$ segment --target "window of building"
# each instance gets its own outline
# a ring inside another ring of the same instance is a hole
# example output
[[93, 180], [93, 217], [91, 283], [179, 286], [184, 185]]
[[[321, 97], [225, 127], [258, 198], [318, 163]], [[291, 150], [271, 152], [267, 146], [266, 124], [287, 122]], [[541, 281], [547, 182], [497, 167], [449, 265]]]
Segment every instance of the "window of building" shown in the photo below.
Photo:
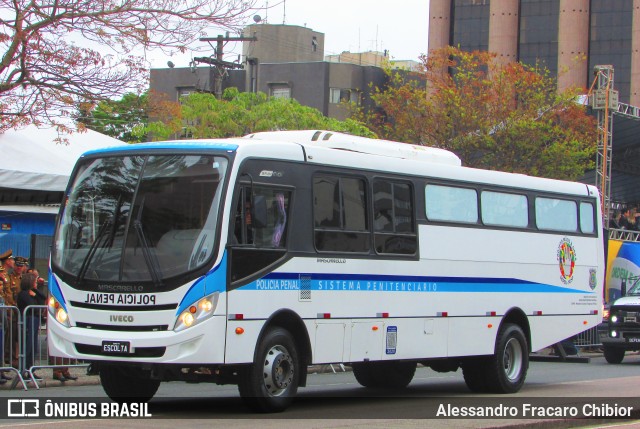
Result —
[[373, 183], [373, 200], [374, 212], [373, 223], [375, 247], [377, 253], [384, 254], [415, 254], [417, 247], [417, 237], [415, 232], [413, 194], [411, 186], [405, 183], [397, 183], [384, 179], [376, 179]]
[[275, 98], [279, 98], [290, 99], [291, 97], [291, 89], [288, 85], [284, 84], [277, 84], [275, 85], [271, 85], [270, 88], [270, 96]]
[[478, 207], [477, 194], [476, 190], [467, 188], [428, 184], [425, 189], [425, 194], [426, 214], [428, 219], [434, 221], [446, 221], [468, 223], [478, 223]]
[[314, 230], [315, 244], [318, 251], [354, 252], [367, 253], [370, 247], [370, 236], [366, 208], [366, 188], [364, 179], [326, 175], [316, 175], [313, 180], [314, 224]]
[[177, 88], [177, 96], [179, 102], [184, 97], [186, 97], [195, 92], [196, 92], [194, 87], [180, 87], [182, 88]]
[[500, 226], [524, 228], [528, 226], [528, 201], [526, 196], [522, 195], [499, 192], [487, 191], [481, 192], [481, 211], [482, 221], [485, 225]]
[[358, 105], [360, 104], [360, 92], [356, 90], [350, 89], [330, 88], [329, 102], [333, 104], [346, 103], [354, 103]]
[[577, 206], [575, 201], [563, 200], [559, 199], [538, 197], [535, 201], [536, 224], [539, 229], [547, 230], [571, 232], [577, 231], [578, 222], [577, 215]]

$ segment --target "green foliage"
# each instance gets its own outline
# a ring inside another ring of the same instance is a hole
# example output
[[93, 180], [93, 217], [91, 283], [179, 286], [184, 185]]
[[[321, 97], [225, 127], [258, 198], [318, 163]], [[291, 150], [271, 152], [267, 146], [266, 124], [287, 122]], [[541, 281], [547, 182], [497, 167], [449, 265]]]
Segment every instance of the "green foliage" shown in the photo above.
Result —
[[468, 52], [449, 47], [422, 58], [423, 72], [411, 74], [388, 71], [390, 83], [387, 88], [374, 90], [372, 98], [381, 110], [371, 113], [358, 112], [355, 116], [383, 138], [444, 148], [456, 152], [467, 166], [514, 172], [538, 176], [570, 180], [578, 179], [587, 169], [593, 168], [597, 137], [595, 119], [587, 114], [586, 109], [574, 102], [577, 93], [575, 89], [561, 94], [557, 93], [555, 80], [550, 77], [548, 70], [519, 63], [501, 65], [495, 62], [495, 55], [482, 51]]
[[127, 93], [119, 100], [100, 101], [94, 108], [84, 106], [80, 109], [76, 119], [78, 123], [84, 124], [85, 127], [120, 140], [131, 143], [144, 141], [144, 134], [139, 134], [139, 129], [145, 127], [148, 121], [149, 97], [147, 92], [141, 95], [131, 93]]
[[256, 132], [266, 131], [316, 129], [350, 133], [358, 136], [376, 137], [363, 123], [353, 119], [341, 121], [323, 116], [321, 112], [316, 109], [302, 105], [295, 100], [269, 97], [262, 92], [254, 93], [240, 92], [235, 88], [228, 88], [224, 92], [221, 100], [216, 99], [214, 95], [209, 93], [193, 93], [181, 98], [181, 123], [171, 122], [166, 120], [149, 123], [144, 129], [157, 141], [178, 133], [194, 138], [221, 138], [241, 136]]

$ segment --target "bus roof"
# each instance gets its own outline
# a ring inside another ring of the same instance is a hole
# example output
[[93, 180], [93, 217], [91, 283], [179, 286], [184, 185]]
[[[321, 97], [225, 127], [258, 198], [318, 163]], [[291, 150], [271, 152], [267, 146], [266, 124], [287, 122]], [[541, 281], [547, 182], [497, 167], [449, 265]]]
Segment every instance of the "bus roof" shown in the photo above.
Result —
[[306, 130], [304, 131], [282, 131], [253, 133], [242, 138], [220, 139], [203, 139], [168, 141], [127, 145], [88, 152], [82, 156], [126, 151], [143, 152], [150, 150], [192, 150], [213, 149], [239, 153], [243, 157], [261, 157], [275, 159], [304, 161], [317, 164], [350, 167], [359, 166], [363, 168], [389, 172], [401, 172], [405, 174], [452, 180], [459, 182], [505, 185], [525, 189], [533, 189], [594, 197], [599, 193], [595, 187], [581, 183], [536, 177], [499, 171], [478, 169], [461, 166], [461, 158], [446, 150], [384, 140], [372, 139], [327, 131]]
[[337, 132], [314, 130], [304, 130], [302, 131], [287, 131], [261, 132], [248, 135], [244, 138], [275, 141], [286, 141], [300, 144], [304, 146], [329, 148], [389, 157], [405, 159], [456, 166], [461, 166], [461, 161], [459, 157], [450, 151], [438, 148], [417, 145], [386, 140], [366, 138]]

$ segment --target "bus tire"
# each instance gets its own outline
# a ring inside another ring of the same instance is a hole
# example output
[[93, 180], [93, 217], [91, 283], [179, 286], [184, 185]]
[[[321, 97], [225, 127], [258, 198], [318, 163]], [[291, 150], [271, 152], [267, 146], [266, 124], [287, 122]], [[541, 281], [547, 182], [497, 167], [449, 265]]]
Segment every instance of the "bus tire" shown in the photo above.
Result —
[[523, 331], [518, 325], [507, 323], [502, 326], [500, 330], [496, 341], [495, 354], [488, 359], [486, 369], [486, 378], [488, 390], [495, 393], [513, 393], [518, 392], [524, 383], [528, 369], [529, 357], [527, 341]]
[[406, 387], [412, 380], [415, 374], [416, 368], [416, 362], [387, 361], [380, 362], [365, 362], [351, 364], [357, 381], [364, 387], [371, 388], [378, 388], [401, 389]]
[[475, 393], [482, 393], [487, 392], [486, 365], [486, 361], [478, 358], [465, 362], [462, 366], [464, 380], [469, 390]]
[[604, 356], [607, 362], [611, 364], [619, 364], [623, 361], [625, 354], [625, 349], [621, 348], [617, 348], [608, 346], [604, 346], [603, 351]]
[[369, 388], [373, 388], [378, 387], [374, 376], [371, 363], [365, 362], [361, 362], [357, 363], [353, 363], [352, 368], [354, 375], [357, 381], [361, 386]]
[[408, 386], [414, 377], [417, 366], [415, 362], [391, 361], [384, 361], [373, 367], [378, 367], [374, 374], [378, 382], [378, 386], [383, 388], [398, 389], [402, 389]]
[[270, 328], [259, 342], [254, 363], [243, 369], [240, 373], [238, 388], [241, 396], [245, 402], [252, 410], [263, 413], [280, 412], [286, 409], [292, 402], [297, 392], [300, 374], [300, 363], [295, 343], [291, 335], [287, 330], [280, 328]]
[[160, 384], [160, 380], [154, 380], [144, 374], [140, 369], [132, 367], [111, 365], [100, 366], [100, 379], [103, 389], [110, 399], [119, 403], [134, 402], [146, 402], [153, 398], [158, 389]]

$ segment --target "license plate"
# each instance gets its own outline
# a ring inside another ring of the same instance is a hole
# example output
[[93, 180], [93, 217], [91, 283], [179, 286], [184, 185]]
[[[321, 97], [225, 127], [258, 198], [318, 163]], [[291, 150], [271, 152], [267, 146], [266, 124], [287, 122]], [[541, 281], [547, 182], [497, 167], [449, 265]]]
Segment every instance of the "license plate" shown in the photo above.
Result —
[[628, 342], [640, 343], [640, 338], [638, 337], [630, 337], [632, 338], [628, 338]]
[[102, 341], [102, 350], [104, 354], [115, 355], [127, 355], [131, 354], [130, 342], [126, 341], [127, 342], [119, 341]]

